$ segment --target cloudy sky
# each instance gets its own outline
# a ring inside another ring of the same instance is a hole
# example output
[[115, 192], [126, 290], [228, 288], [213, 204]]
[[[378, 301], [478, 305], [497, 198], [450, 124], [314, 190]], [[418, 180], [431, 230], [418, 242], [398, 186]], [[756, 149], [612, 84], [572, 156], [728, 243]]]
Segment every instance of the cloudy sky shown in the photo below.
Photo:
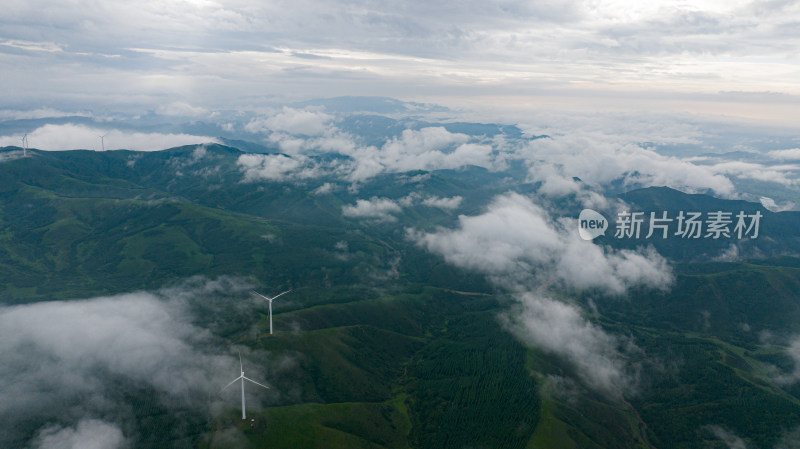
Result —
[[5, 1], [0, 11], [0, 70], [3, 108], [26, 111], [47, 108], [63, 111], [89, 111], [98, 114], [123, 111], [205, 116], [218, 109], [257, 108], [264, 103], [346, 95], [378, 95], [459, 107], [525, 111], [530, 109], [687, 111], [783, 122], [798, 114], [800, 45], [800, 4], [794, 1], [668, 0], [644, 2], [629, 0], [500, 1], [378, 2], [360, 0], [346, 1], [156, 0], [133, 2], [118, 0], [34, 0], [23, 2]]

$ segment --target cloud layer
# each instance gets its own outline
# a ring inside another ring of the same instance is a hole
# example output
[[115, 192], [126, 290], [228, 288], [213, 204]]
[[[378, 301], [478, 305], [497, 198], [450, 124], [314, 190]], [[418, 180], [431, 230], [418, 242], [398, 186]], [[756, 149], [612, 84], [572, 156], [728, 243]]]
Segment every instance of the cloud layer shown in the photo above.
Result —
[[[383, 173], [396, 173], [419, 170], [457, 169], [472, 165], [491, 169], [496, 166], [493, 147], [473, 137], [464, 134], [448, 132], [444, 127], [425, 127], [418, 130], [404, 129], [399, 137], [388, 137], [381, 147], [360, 144], [358, 138], [340, 129], [330, 121], [332, 117], [314, 109], [296, 109], [284, 107], [281, 113], [252, 120], [244, 128], [252, 132], [267, 133], [267, 140], [278, 145], [291, 159], [280, 160], [285, 169], [271, 168], [263, 171], [286, 173], [299, 170], [302, 165], [306, 177], [335, 173], [352, 182], [364, 181]], [[333, 160], [323, 164], [309, 160], [302, 156], [323, 154], [325, 153], [338, 154], [347, 158]], [[248, 156], [240, 160], [240, 164], [249, 173], [256, 159]], [[278, 165], [278, 161], [265, 159], [260, 165]], [[252, 174], [245, 175], [253, 179]]]
[[545, 194], [562, 195], [578, 192], [582, 187], [572, 178], [578, 178], [583, 182], [596, 187], [604, 186], [619, 180], [630, 189], [640, 186], [668, 186], [680, 190], [694, 192], [710, 190], [721, 196], [731, 196], [735, 190], [732, 182], [720, 173], [724, 170], [696, 165], [675, 157], [668, 157], [635, 143], [606, 135], [585, 133], [575, 133], [571, 135], [532, 140], [521, 152], [529, 165], [529, 176], [532, 181], [542, 183], [542, 189]]
[[[681, 108], [688, 102], [706, 100], [717, 111], [789, 117], [791, 95], [799, 94], [795, 81], [798, 39], [792, 27], [800, 14], [800, 8], [793, 2], [706, 1], [689, 3], [672, 0], [650, 2], [577, 0], [524, 4], [503, 0], [435, 3], [411, 1], [392, 7], [362, 0], [348, 3], [313, 1], [264, 3], [241, 0], [226, 2], [142, 1], [134, 5], [118, 0], [77, 8], [37, 0], [7, 7], [0, 14], [2, 29], [0, 74], [9, 86], [7, 102], [14, 105], [63, 103], [133, 106], [155, 110], [161, 105], [174, 105], [194, 111], [228, 108], [279, 96], [388, 95], [398, 97], [444, 97], [456, 102], [466, 97], [485, 106], [522, 99], [526, 103], [602, 109], [637, 101], [641, 108]], [[608, 101], [610, 95], [623, 101]]]
[[[666, 116], [632, 118], [627, 115], [613, 117], [535, 117], [539, 125], [520, 125], [525, 131], [521, 137], [507, 134], [482, 135], [482, 125], [476, 124], [472, 135], [449, 131], [443, 126], [423, 126], [413, 129], [413, 122], [395, 121], [380, 130], [384, 135], [376, 137], [376, 130], [351, 124], [375, 119], [326, 113], [315, 106], [301, 109], [286, 107], [253, 119], [244, 127], [256, 133], [252, 137], [277, 145], [284, 155], [243, 155], [238, 162], [246, 182], [297, 180], [330, 176], [355, 184], [364, 183], [382, 174], [480, 167], [495, 172], [506, 172], [512, 167], [527, 166], [527, 182], [538, 184], [539, 194], [555, 197], [578, 195], [590, 205], [597, 203], [596, 192], [626, 190], [652, 186], [665, 186], [691, 193], [709, 193], [724, 198], [740, 198], [743, 193], [736, 186], [752, 186], [752, 181], [784, 189], [797, 190], [800, 165], [784, 161], [794, 150], [774, 150], [765, 155], [748, 148], [753, 160], [743, 161], [731, 156], [701, 156], [712, 139], [698, 129], [699, 125]], [[725, 150], [729, 143], [715, 143]], [[689, 154], [681, 156], [676, 147]], [[400, 126], [412, 127], [399, 130]]]
[[434, 253], [439, 254], [452, 264], [486, 273], [499, 279], [509, 279], [520, 283], [534, 278], [541, 284], [557, 283], [570, 289], [599, 289], [612, 294], [620, 294], [633, 285], [643, 284], [658, 288], [666, 288], [672, 279], [666, 260], [652, 250], [634, 251], [605, 251], [599, 246], [578, 238], [576, 224], [571, 220], [553, 220], [545, 210], [522, 195], [510, 193], [496, 197], [488, 207], [486, 213], [475, 216], [460, 216], [457, 229], [444, 229], [429, 233], [411, 232], [410, 236], [421, 246]]
[[397, 220], [393, 214], [401, 212], [402, 208], [395, 202], [386, 198], [373, 197], [370, 200], [358, 199], [354, 205], [345, 205], [342, 209], [342, 213], [345, 217], [356, 218], [363, 218], [386, 222], [392, 222]]
[[129, 443], [118, 426], [100, 420], [90, 419], [83, 419], [74, 427], [49, 426], [40, 431], [33, 445], [33, 449], [122, 449], [128, 447]]
[[397, 200], [380, 197], [373, 197], [368, 200], [362, 199], [357, 200], [354, 205], [345, 205], [342, 209], [342, 214], [346, 217], [360, 219], [369, 219], [379, 222], [393, 222], [397, 221], [395, 214], [399, 214], [404, 207], [410, 207], [418, 204], [423, 206], [436, 208], [448, 211], [456, 210], [460, 205], [463, 198], [460, 196], [445, 198], [434, 196], [423, 197], [422, 195], [412, 192], [412, 193]]
[[153, 293], [144, 292], [82, 300], [48, 302], [0, 308], [0, 419], [7, 424], [3, 439], [20, 442], [13, 430], [18, 423], [41, 423], [33, 447], [42, 448], [87, 447], [122, 448], [136, 439], [130, 420], [130, 406], [122, 394], [128, 386], [146, 387], [155, 391], [165, 407], [193, 407], [201, 411], [208, 407], [209, 392], [216, 391], [236, 374], [238, 361], [220, 352], [220, 346], [209, 332], [193, 324], [184, 302], [191, 297], [213, 295], [220, 288], [235, 288], [236, 284], [222, 280], [201, 282]]
[[[92, 128], [82, 125], [67, 124], [61, 125], [47, 124], [28, 133], [28, 147], [48, 151], [71, 150], [78, 149], [101, 150], [124, 149], [140, 151], [155, 151], [185, 145], [208, 143], [218, 143], [217, 139], [212, 137], [181, 134], [170, 134], [121, 131], [116, 129], [98, 128]], [[20, 136], [0, 136], [0, 146], [21, 146]], [[100, 136], [104, 136], [101, 142]]]
[[272, 154], [268, 155], [258, 154], [244, 154], [238, 157], [237, 163], [244, 175], [243, 182], [271, 181], [282, 181], [291, 179], [296, 180], [316, 177], [321, 175], [322, 171], [306, 158], [299, 156], [292, 157], [281, 154]]
[[575, 367], [579, 376], [588, 386], [617, 398], [635, 389], [636, 373], [623, 362], [622, 351], [633, 344], [609, 334], [583, 317], [579, 308], [536, 293], [523, 292], [515, 295], [522, 307], [503, 317], [507, 326], [526, 343], [543, 351], [561, 356]]

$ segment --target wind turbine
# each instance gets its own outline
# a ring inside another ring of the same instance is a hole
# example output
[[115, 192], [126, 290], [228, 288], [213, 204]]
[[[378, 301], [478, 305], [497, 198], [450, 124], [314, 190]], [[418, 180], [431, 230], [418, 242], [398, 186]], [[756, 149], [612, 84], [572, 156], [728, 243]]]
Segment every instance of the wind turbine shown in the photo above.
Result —
[[241, 355], [239, 352], [240, 364], [240, 376], [234, 380], [224, 387], [221, 391], [223, 391], [231, 385], [240, 380], [241, 380], [242, 408], [242, 419], [244, 420], [246, 419], [245, 406], [244, 379], [264, 388], [269, 389], [270, 387], [264, 385], [245, 377], [242, 363]]
[[104, 149], [104, 137], [108, 134], [104, 134], [104, 135], [97, 136], [101, 139], [101, 143], [102, 151], [106, 151]]
[[23, 152], [23, 157], [26, 157], [27, 155], [27, 146], [28, 142], [27, 137], [28, 134], [26, 132], [22, 138]]
[[274, 334], [273, 333], [272, 309], [272, 301], [282, 295], [291, 291], [291, 289], [290, 289], [275, 296], [271, 298], [268, 297], [260, 294], [254, 291], [252, 291], [252, 293], [268, 301], [269, 305], [269, 311], [270, 331], [270, 335]]

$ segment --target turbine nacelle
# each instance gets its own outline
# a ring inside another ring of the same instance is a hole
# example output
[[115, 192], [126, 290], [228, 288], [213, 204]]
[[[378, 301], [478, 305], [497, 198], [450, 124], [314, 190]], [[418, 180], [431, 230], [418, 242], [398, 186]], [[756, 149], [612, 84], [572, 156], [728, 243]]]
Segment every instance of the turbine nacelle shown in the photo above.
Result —
[[250, 292], [268, 301], [269, 307], [270, 334], [271, 336], [273, 333], [272, 308], [272, 301], [277, 298], [291, 291], [290, 289], [279, 294], [271, 298], [253, 291]]

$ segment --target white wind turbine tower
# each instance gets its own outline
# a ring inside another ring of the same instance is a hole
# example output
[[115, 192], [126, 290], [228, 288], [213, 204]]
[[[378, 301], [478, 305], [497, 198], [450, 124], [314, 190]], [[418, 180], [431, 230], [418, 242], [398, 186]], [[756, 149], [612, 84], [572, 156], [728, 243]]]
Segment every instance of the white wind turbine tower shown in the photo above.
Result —
[[269, 311], [270, 331], [270, 335], [274, 334], [273, 333], [272, 309], [272, 301], [282, 295], [291, 291], [292, 290], [288, 290], [286, 291], [281, 293], [271, 298], [268, 297], [260, 294], [254, 291], [252, 291], [252, 293], [268, 301], [269, 305]]
[[104, 134], [104, 135], [97, 136], [101, 139], [101, 145], [102, 151], [106, 151], [104, 149], [104, 137], [108, 134]]
[[26, 157], [27, 155], [27, 149], [28, 141], [27, 137], [28, 135], [26, 132], [22, 138], [23, 152], [23, 157]]
[[246, 419], [245, 406], [245, 402], [244, 381], [246, 380], [264, 388], [269, 389], [270, 387], [266, 386], [244, 376], [241, 354], [239, 352], [240, 364], [240, 376], [234, 380], [224, 387], [221, 391], [225, 390], [227, 388], [231, 385], [240, 380], [241, 380], [242, 410], [242, 419], [244, 420]]

